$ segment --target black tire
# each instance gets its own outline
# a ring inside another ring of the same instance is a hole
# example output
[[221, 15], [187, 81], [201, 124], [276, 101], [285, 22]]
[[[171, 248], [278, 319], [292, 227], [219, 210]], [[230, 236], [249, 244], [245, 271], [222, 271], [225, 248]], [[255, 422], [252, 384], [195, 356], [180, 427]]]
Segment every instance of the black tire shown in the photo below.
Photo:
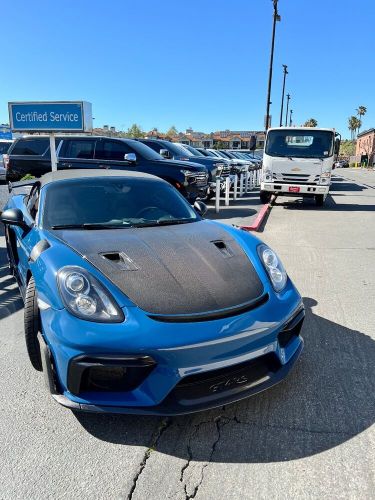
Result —
[[32, 365], [37, 371], [42, 371], [42, 364], [40, 346], [38, 339], [39, 323], [39, 311], [37, 301], [37, 294], [33, 277], [31, 277], [28, 283], [25, 296], [24, 319], [24, 328], [27, 352]]
[[272, 193], [270, 192], [264, 191], [260, 191], [260, 201], [264, 204], [266, 204], [270, 202]]
[[323, 207], [325, 200], [325, 195], [319, 194], [320, 195], [315, 195], [315, 198], [316, 206], [321, 207]]

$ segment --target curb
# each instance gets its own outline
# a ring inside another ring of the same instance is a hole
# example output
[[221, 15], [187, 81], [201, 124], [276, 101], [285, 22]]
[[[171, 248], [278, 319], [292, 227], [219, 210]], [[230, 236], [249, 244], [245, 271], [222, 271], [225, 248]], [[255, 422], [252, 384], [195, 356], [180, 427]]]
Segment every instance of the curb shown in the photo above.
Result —
[[240, 226], [241, 229], [248, 231], [253, 231], [257, 232], [262, 224], [267, 214], [272, 207], [272, 205], [277, 197], [274, 195], [272, 195], [270, 202], [262, 207], [262, 208], [255, 220], [253, 224], [249, 226]]

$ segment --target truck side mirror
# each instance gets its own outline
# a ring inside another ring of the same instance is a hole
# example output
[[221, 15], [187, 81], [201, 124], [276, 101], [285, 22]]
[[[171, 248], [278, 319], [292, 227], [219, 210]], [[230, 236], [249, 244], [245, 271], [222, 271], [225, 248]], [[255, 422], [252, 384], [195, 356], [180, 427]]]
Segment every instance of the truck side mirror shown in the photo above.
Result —
[[171, 159], [172, 156], [171, 155], [170, 151], [166, 149], [161, 149], [159, 154], [165, 159]]
[[135, 163], [137, 159], [136, 154], [134, 153], [128, 153], [124, 155], [124, 160], [129, 161], [127, 162]]
[[339, 154], [340, 148], [340, 142], [341, 142], [339, 138], [336, 138], [335, 141], [335, 148], [334, 152], [337, 156]]

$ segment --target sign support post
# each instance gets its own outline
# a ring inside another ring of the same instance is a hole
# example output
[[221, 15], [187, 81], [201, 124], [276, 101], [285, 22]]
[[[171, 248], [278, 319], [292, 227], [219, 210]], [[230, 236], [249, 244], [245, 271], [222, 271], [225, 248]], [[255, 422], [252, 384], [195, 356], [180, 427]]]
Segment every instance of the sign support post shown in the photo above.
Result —
[[56, 145], [54, 132], [49, 134], [50, 146], [51, 164], [52, 168], [52, 172], [57, 171], [57, 164]]

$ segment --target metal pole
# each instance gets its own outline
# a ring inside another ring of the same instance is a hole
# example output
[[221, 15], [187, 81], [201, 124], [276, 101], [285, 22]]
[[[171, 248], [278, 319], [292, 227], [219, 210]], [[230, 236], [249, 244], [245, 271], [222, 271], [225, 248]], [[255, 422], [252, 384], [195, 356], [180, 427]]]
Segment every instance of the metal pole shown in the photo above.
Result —
[[284, 71], [283, 83], [282, 92], [281, 108], [280, 115], [280, 128], [282, 125], [283, 114], [284, 98], [285, 88], [286, 76], [288, 73], [287, 69], [287, 65], [283, 65]]
[[244, 177], [242, 172], [241, 171], [240, 178], [240, 197], [244, 196], [243, 195], [243, 187], [244, 187], [243, 185]]
[[237, 198], [238, 182], [238, 176], [239, 175], [235, 174], [234, 183], [234, 190], [233, 199], [236, 200]]
[[230, 178], [228, 175], [225, 180], [225, 206], [229, 206], [230, 198], [229, 199], [230, 191]]
[[219, 213], [220, 197], [220, 178], [217, 178], [216, 180], [216, 184], [215, 201], [215, 212], [218, 213]]
[[57, 171], [57, 157], [56, 152], [55, 135], [52, 133], [51, 132], [49, 136], [50, 142], [50, 148], [51, 162], [52, 172]]
[[289, 92], [287, 95], [287, 105], [286, 109], [285, 122], [285, 126], [287, 126], [288, 115], [289, 105], [290, 97], [291, 99]]
[[280, 21], [280, 17], [277, 10], [277, 6], [278, 0], [273, 0], [273, 4], [274, 10], [273, 19], [272, 38], [271, 45], [270, 62], [269, 69], [268, 88], [267, 97], [266, 114], [266, 118], [265, 129], [268, 130], [269, 126], [270, 101], [271, 97], [272, 75], [273, 69], [273, 65], [274, 47], [275, 37], [276, 21]]
[[290, 112], [289, 127], [293, 126], [292, 125], [292, 117], [293, 111], [291, 108]]

